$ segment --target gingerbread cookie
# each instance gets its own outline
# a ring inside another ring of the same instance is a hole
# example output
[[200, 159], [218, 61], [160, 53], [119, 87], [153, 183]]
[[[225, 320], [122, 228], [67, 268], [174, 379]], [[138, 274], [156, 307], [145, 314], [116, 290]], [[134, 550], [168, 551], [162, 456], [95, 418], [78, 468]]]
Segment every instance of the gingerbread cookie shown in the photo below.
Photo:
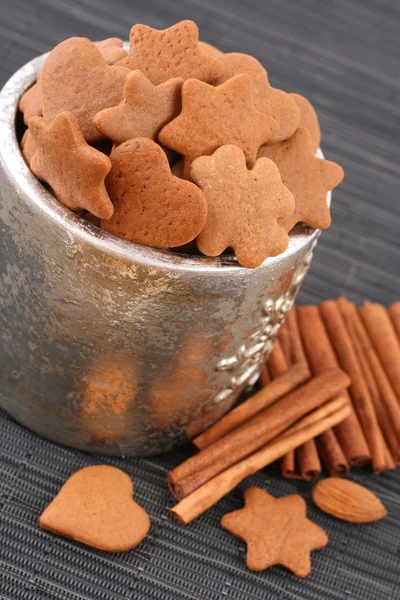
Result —
[[21, 151], [28, 165], [30, 166], [32, 159], [36, 152], [37, 148], [36, 143], [29, 129], [27, 129], [22, 137], [20, 145]]
[[191, 177], [204, 192], [208, 206], [208, 212], [206, 224], [197, 238], [197, 244], [201, 252], [209, 256], [218, 256], [227, 248], [232, 248], [240, 264], [246, 267], [258, 267], [268, 256], [275, 256], [283, 252], [288, 247], [288, 234], [278, 222], [279, 219], [287, 216], [294, 210], [293, 196], [282, 183], [278, 169], [272, 161], [263, 159], [258, 160], [252, 170], [248, 170], [244, 154], [237, 146], [227, 145], [221, 147], [211, 156], [203, 156], [196, 159], [191, 165]]
[[290, 139], [278, 144], [261, 146], [258, 156], [269, 158], [277, 164], [284, 184], [293, 194], [295, 201], [295, 209], [293, 213], [279, 222], [288, 232], [299, 222], [303, 222], [311, 227], [323, 229], [328, 228], [331, 222], [330, 212], [326, 200], [327, 192], [331, 190], [341, 182], [344, 176], [343, 169], [336, 163], [314, 157], [313, 146], [309, 132], [304, 128], [299, 128]]
[[118, 38], [109, 38], [96, 43], [96, 45], [102, 55], [105, 62], [110, 66], [114, 65], [117, 62], [127, 56], [127, 52], [123, 49], [123, 41]]
[[39, 522], [41, 528], [101, 550], [108, 552], [119, 552], [126, 551], [138, 545], [146, 536], [150, 528], [150, 520], [146, 512], [133, 499], [133, 485], [129, 475], [114, 467], [106, 465], [88, 466], [73, 474], [65, 483], [58, 494], [41, 515]]
[[121, 101], [124, 82], [129, 69], [117, 66], [108, 66], [97, 47], [86, 38], [69, 38], [54, 48], [44, 63], [41, 80], [42, 84], [43, 114], [46, 122], [51, 122], [59, 112], [68, 111], [73, 113], [77, 120], [83, 135], [88, 142], [95, 142], [101, 140], [103, 136], [93, 123], [93, 117], [102, 109], [116, 105]]
[[19, 103], [19, 109], [23, 114], [24, 123], [28, 124], [29, 119], [34, 116], [42, 116], [42, 96], [41, 73], [39, 72], [37, 76], [37, 80], [21, 97]]
[[117, 106], [105, 109], [98, 113], [94, 118], [95, 125], [104, 136], [111, 139], [116, 145], [137, 137], [145, 137], [155, 140], [161, 128], [179, 114], [181, 106], [181, 89], [183, 80], [178, 78], [171, 79], [155, 87], [141, 71], [136, 70], [129, 73], [126, 79], [121, 103]]
[[271, 87], [268, 81], [267, 71], [264, 68], [255, 58], [249, 55], [238, 53], [230, 53], [222, 55], [223, 72], [214, 85], [219, 85], [240, 73], [246, 73], [250, 78], [252, 86], [254, 102], [255, 107], [260, 111], [276, 119], [279, 125], [279, 129], [272, 140], [275, 142], [281, 141], [290, 137], [299, 125], [299, 110], [296, 104], [288, 94], [281, 90]]
[[311, 571], [310, 551], [323, 548], [329, 542], [328, 537], [324, 530], [306, 518], [306, 503], [300, 495], [291, 495], [279, 498], [275, 498], [264, 490], [256, 487], [251, 487], [244, 490], [245, 508], [223, 515], [221, 522], [222, 527], [247, 543], [246, 566], [253, 571], [260, 571], [279, 564], [290, 570], [298, 577], [306, 577]]
[[185, 81], [182, 87], [182, 110], [179, 116], [162, 128], [159, 137], [160, 142], [181, 154], [185, 157], [185, 171], [187, 175], [191, 162], [197, 157], [211, 154], [222, 145], [231, 144], [238, 146], [245, 154], [250, 166], [254, 164], [259, 146], [272, 139], [278, 130], [278, 124], [276, 120], [259, 111], [254, 107], [250, 80], [248, 75], [241, 74], [234, 77], [217, 87], [209, 85], [196, 79]]
[[198, 44], [198, 26], [192, 21], [186, 20], [180, 22], [165, 30], [157, 30], [145, 25], [139, 24], [132, 27], [130, 34], [130, 51], [127, 57], [117, 63], [133, 70], [140, 69], [154, 85], [158, 85], [172, 78], [179, 77], [185, 79], [194, 78], [211, 83], [217, 79], [221, 72], [221, 64], [219, 60], [201, 50]]
[[207, 205], [203, 194], [199, 188], [192, 183], [178, 178], [172, 175], [166, 155], [158, 144], [146, 138], [136, 138], [119, 145], [111, 154], [112, 169], [106, 181], [107, 189], [115, 207], [114, 216], [108, 221], [101, 221], [101, 228], [123, 239], [158, 248], [168, 248], [182, 245], [194, 239], [204, 226], [207, 213]]
[[173, 175], [180, 178], [184, 178], [184, 159], [182, 158], [177, 158], [171, 167], [171, 171]]
[[199, 49], [204, 53], [205, 53], [214, 58], [218, 59], [222, 57], [223, 56], [223, 52], [214, 46], [206, 42], [199, 40], [198, 45]]
[[290, 93], [289, 95], [296, 103], [299, 109], [300, 116], [299, 127], [304, 127], [309, 131], [312, 142], [312, 147], [315, 154], [318, 149], [321, 141], [321, 130], [316, 112], [310, 101], [306, 98], [296, 93]]
[[33, 172], [37, 177], [50, 185], [59, 201], [72, 210], [86, 209], [96, 216], [106, 219], [110, 218], [114, 211], [113, 206], [106, 190], [104, 181], [111, 167], [110, 159], [105, 155], [87, 144], [79, 128], [78, 123], [73, 114], [66, 111], [58, 114], [51, 123], [46, 123], [42, 117], [32, 117], [29, 122], [29, 130], [33, 137], [37, 150], [33, 156], [30, 165]]

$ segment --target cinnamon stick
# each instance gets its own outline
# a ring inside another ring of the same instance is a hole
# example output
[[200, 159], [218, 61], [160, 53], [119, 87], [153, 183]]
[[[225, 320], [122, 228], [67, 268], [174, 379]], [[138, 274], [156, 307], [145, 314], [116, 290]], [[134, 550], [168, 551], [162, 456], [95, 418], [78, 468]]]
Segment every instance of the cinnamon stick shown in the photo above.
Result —
[[399, 402], [400, 402], [400, 344], [388, 313], [382, 305], [367, 302], [359, 310], [365, 326], [372, 341], [384, 369], [387, 375]]
[[391, 305], [388, 310], [392, 323], [393, 326], [396, 332], [398, 339], [400, 343], [400, 301]]
[[[310, 440], [300, 446], [296, 450], [294, 459], [301, 479], [309, 481], [318, 476], [321, 472], [321, 463], [315, 440]], [[306, 365], [311, 375], [307, 358], [305, 354], [302, 341], [298, 323], [298, 309], [294, 304], [287, 317], [287, 323], [290, 335], [291, 362]], [[290, 455], [286, 460], [290, 463], [292, 459]], [[286, 476], [290, 475], [290, 471]]]
[[335, 301], [326, 301], [320, 305], [321, 314], [337, 356], [339, 363], [343, 370], [347, 372], [351, 380], [350, 391], [356, 411], [370, 449], [373, 468], [376, 473], [380, 473], [390, 467], [385, 449], [386, 445], [379, 425], [371, 397], [361, 370], [360, 365], [338, 305]]
[[298, 364], [289, 368], [281, 375], [223, 417], [215, 424], [194, 439], [192, 443], [200, 451], [222, 437], [242, 424], [252, 417], [295, 389], [309, 378], [309, 371], [304, 365]]
[[296, 479], [301, 480], [302, 478], [297, 465], [296, 462], [295, 450], [291, 450], [281, 457], [280, 464], [281, 472], [284, 477], [290, 479]]
[[206, 481], [257, 450], [281, 433], [312, 410], [331, 399], [351, 383], [344, 371], [336, 370], [325, 371], [271, 406], [257, 414], [242, 425], [186, 461], [169, 473], [167, 477], [170, 488], [174, 495], [181, 497], [200, 486]]
[[267, 365], [265, 364], [262, 370], [259, 381], [261, 386], [264, 387], [270, 383], [272, 381], [269, 372]]
[[[392, 456], [397, 463], [400, 459], [400, 408], [395, 399], [392, 413], [388, 411], [374, 375], [374, 368], [376, 369], [376, 360], [379, 366], [379, 361], [370, 342], [366, 331], [360, 317], [354, 304], [343, 298], [339, 298], [338, 303], [344, 319], [351, 339], [358, 357], [362, 371], [373, 401], [379, 424]], [[372, 359], [374, 367], [371, 367], [366, 348], [375, 355]]]
[[[299, 308], [294, 305], [288, 314], [287, 319], [287, 324], [290, 332], [291, 360], [293, 364], [298, 362], [304, 364], [309, 368], [308, 360], [304, 349], [298, 322], [298, 312]], [[310, 374], [311, 377], [311, 371]]]
[[[338, 441], [334, 432], [331, 430], [325, 432], [315, 441], [320, 457], [324, 465], [326, 471], [331, 475], [336, 476], [346, 474], [349, 470], [349, 464]], [[314, 344], [318, 347], [318, 340], [315, 340], [313, 328], [304, 327], [300, 331], [300, 317], [301, 307], [299, 307], [297, 314], [297, 326], [299, 333], [299, 338], [301, 333], [302, 340], [300, 340], [306, 360], [310, 366], [313, 373], [318, 374], [325, 370], [318, 360], [318, 349], [316, 352]], [[302, 457], [300, 456], [301, 448], [298, 449], [300, 463]]]
[[268, 368], [273, 380], [281, 375], [287, 370], [289, 366], [284, 353], [280, 340], [276, 339], [271, 353], [268, 360]]
[[[280, 339], [278, 338], [275, 343], [273, 350], [268, 361], [268, 368], [273, 378], [276, 378], [287, 370], [289, 363], [282, 346]], [[281, 466], [282, 473], [287, 477], [301, 479], [301, 475], [297, 471], [295, 463], [295, 457], [293, 449], [286, 458], [287, 466], [285, 465]]]
[[[318, 306], [304, 305], [298, 308], [298, 320], [305, 350], [311, 370], [315, 374], [320, 373], [327, 369], [340, 367], [324, 324]], [[352, 405], [349, 417], [335, 427], [335, 433], [338, 441], [349, 464], [353, 466], [364, 466], [370, 459], [370, 452], [362, 429], [357, 416]], [[343, 391], [344, 395], [350, 399], [347, 391]]]
[[311, 439], [337, 424], [348, 416], [349, 408], [348, 404], [339, 410], [322, 419], [315, 422], [270, 443], [254, 454], [239, 462], [210, 480], [188, 496], [170, 510], [180, 524], [186, 525], [204, 512], [238, 485], [244, 479], [270, 464], [292, 449]]
[[[321, 466], [315, 442], [314, 440], [310, 440], [295, 451], [293, 450], [281, 459], [281, 471], [284, 477], [288, 478], [310, 480], [319, 475], [321, 471]], [[309, 370], [308, 364], [303, 350], [297, 323], [296, 307], [294, 304], [287, 316], [285, 324], [289, 335], [286, 341], [287, 347], [288, 364], [293, 364], [297, 363], [302, 364]]]

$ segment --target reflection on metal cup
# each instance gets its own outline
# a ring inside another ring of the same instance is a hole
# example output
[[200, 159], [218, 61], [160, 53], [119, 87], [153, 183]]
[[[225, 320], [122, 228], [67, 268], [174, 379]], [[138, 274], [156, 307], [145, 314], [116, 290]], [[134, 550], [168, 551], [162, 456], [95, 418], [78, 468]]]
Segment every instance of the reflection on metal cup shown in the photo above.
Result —
[[34, 80], [45, 57], [38, 57], [23, 67], [9, 81], [0, 94], [0, 116], [2, 131], [0, 142], [0, 362], [1, 379], [0, 406], [17, 420], [39, 434], [57, 442], [84, 450], [119, 455], [145, 455], [167, 451], [197, 434], [230, 408], [244, 388], [255, 383], [279, 329], [305, 276], [319, 232], [300, 226], [292, 233], [288, 250], [280, 256], [268, 259], [257, 269], [242, 269], [233, 257], [208, 258], [146, 248], [112, 237], [65, 208], [36, 179], [22, 159], [15, 133], [15, 116], [19, 97]]

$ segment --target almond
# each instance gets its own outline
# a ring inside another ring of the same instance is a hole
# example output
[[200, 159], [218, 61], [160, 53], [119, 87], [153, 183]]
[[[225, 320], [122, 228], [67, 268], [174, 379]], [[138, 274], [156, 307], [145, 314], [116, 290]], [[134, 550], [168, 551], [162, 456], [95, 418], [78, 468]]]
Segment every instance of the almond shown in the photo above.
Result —
[[380, 519], [386, 516], [387, 512], [384, 506], [381, 502], [374, 494], [364, 487], [351, 481], [333, 477], [319, 481], [315, 486], [312, 493], [312, 498], [315, 504], [323, 511], [339, 519], [354, 523], [369, 523]]

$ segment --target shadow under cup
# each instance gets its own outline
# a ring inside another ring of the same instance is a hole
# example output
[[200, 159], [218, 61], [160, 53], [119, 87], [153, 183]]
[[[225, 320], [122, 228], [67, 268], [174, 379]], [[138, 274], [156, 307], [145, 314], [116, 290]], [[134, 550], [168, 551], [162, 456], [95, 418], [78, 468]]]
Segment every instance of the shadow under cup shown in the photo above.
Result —
[[291, 235], [289, 247], [284, 254], [267, 260], [257, 269], [241, 268], [233, 257], [207, 258], [151, 249], [115, 238], [82, 219], [58, 202], [40, 183], [25, 164], [16, 140], [15, 121], [19, 97], [34, 80], [45, 58], [41, 56], [28, 63], [13, 75], [0, 94], [0, 368], [1, 377], [0, 407], [22, 424], [48, 439], [83, 450], [115, 455], [147, 455], [167, 451], [197, 434], [229, 410], [243, 389], [255, 383], [279, 329], [305, 277], [320, 231], [298, 226]]

